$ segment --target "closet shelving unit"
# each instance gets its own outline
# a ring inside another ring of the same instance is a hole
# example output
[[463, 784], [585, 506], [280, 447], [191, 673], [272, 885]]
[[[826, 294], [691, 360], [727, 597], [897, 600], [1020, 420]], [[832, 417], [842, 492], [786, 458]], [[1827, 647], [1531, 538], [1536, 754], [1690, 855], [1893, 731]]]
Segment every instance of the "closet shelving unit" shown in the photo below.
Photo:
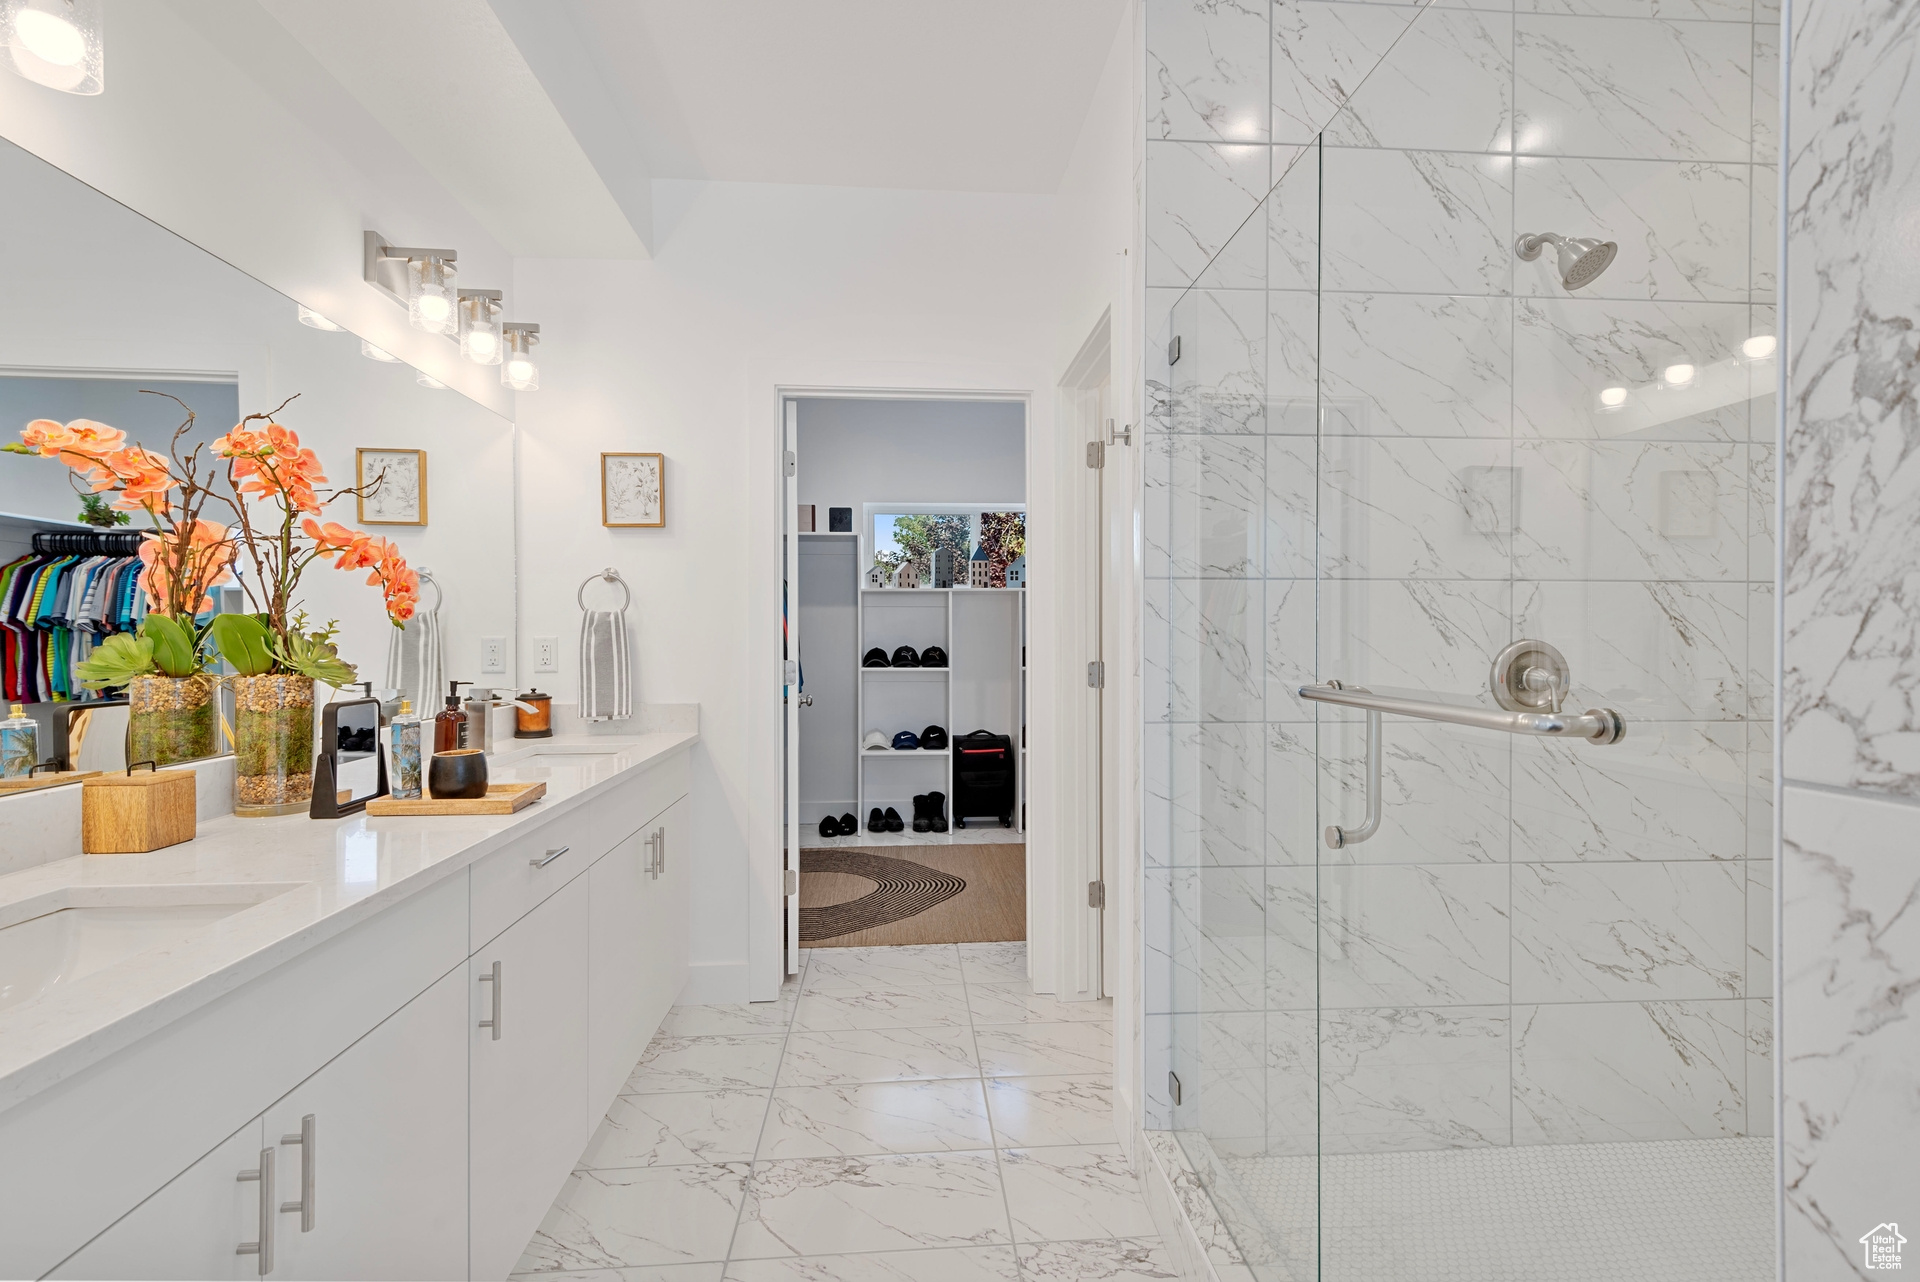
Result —
[[[960, 735], [980, 728], [1009, 736], [1016, 750], [1014, 830], [1025, 832], [1025, 588], [859, 588], [858, 641], [853, 658], [858, 696], [854, 750], [857, 756], [858, 815], [864, 835], [867, 812], [893, 806], [911, 827], [913, 795], [936, 790], [947, 795], [945, 813], [951, 828], [953, 821], [953, 750], [866, 750], [861, 745], [868, 731], [879, 729], [890, 741], [896, 732], [940, 725], [948, 731], [950, 743]], [[948, 668], [866, 668], [859, 665], [867, 650], [878, 647], [890, 655], [903, 644], [919, 652], [934, 644], [948, 652]], [[969, 827], [998, 830], [994, 820], [973, 816]]]

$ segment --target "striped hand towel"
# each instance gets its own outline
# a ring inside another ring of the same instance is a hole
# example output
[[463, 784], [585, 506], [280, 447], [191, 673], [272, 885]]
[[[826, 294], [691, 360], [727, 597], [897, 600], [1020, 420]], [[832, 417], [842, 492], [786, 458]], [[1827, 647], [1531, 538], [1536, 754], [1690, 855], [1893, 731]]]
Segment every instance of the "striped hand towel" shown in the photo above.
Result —
[[444, 660], [436, 607], [431, 610], [419, 610], [400, 628], [392, 629], [389, 638], [386, 686], [398, 691], [401, 698], [411, 699], [415, 713], [429, 720], [443, 693]]
[[580, 642], [581, 716], [588, 722], [625, 720], [631, 716], [631, 679], [628, 635], [624, 611], [587, 611], [584, 615]]

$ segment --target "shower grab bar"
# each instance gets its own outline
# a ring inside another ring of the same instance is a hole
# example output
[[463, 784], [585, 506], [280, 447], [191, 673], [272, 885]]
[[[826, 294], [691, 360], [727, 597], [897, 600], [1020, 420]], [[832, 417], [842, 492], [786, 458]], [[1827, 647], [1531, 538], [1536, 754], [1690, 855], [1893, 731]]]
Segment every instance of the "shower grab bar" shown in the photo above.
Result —
[[1338, 681], [1300, 687], [1298, 694], [1308, 700], [1368, 711], [1370, 728], [1379, 712], [1522, 735], [1585, 739], [1596, 744], [1616, 743], [1624, 736], [1624, 719], [1612, 709], [1590, 709], [1582, 715], [1563, 712], [1508, 712], [1454, 705], [1432, 701], [1378, 695], [1359, 687], [1343, 687]]
[[[1621, 714], [1611, 709], [1591, 709], [1583, 714], [1548, 711], [1496, 711], [1423, 700], [1378, 695], [1361, 687], [1347, 687], [1336, 681], [1299, 687], [1298, 694], [1306, 700], [1362, 710], [1366, 713], [1366, 820], [1358, 827], [1329, 826], [1324, 833], [1325, 845], [1336, 850], [1364, 842], [1378, 833], [1382, 822], [1383, 713], [1517, 734], [1561, 738], [1581, 738], [1598, 745], [1617, 743], [1626, 733]], [[1556, 676], [1553, 698], [1557, 703], [1559, 680]]]

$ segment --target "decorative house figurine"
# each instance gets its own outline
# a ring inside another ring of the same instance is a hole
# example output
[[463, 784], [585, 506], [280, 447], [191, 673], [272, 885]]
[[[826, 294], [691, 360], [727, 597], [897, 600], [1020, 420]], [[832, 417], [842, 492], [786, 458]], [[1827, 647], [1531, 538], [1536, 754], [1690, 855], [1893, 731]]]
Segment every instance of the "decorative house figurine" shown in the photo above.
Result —
[[976, 546], [969, 563], [968, 587], [978, 589], [991, 588], [991, 561], [984, 546]]
[[934, 550], [932, 560], [932, 587], [937, 588], [952, 588], [954, 584], [954, 555], [951, 548], [942, 547]]
[[1006, 588], [1018, 588], [1026, 586], [1026, 564], [1024, 554], [1009, 564], [1006, 570]]
[[877, 562], [866, 574], [866, 586], [870, 588], [884, 588], [889, 586], [890, 571], [886, 565]]
[[926, 575], [925, 563], [918, 559], [912, 559], [902, 563], [895, 576], [895, 586], [904, 589], [916, 589], [920, 587]]

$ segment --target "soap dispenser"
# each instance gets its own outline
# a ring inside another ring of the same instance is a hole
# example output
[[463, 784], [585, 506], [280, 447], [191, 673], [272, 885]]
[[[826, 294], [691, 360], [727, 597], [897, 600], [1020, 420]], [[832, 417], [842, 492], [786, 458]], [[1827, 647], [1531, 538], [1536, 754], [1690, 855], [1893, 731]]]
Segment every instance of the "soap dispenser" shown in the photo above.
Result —
[[389, 784], [391, 796], [398, 799], [420, 799], [422, 794], [421, 718], [413, 713], [411, 700], [402, 699], [400, 711], [390, 725]]
[[465, 739], [466, 715], [462, 708], [458, 687], [472, 683], [464, 681], [450, 681], [445, 708], [434, 718], [434, 737], [433, 750], [436, 754], [452, 751], [466, 746]]
[[10, 706], [10, 716], [0, 724], [0, 778], [18, 778], [30, 776], [34, 765], [39, 761], [37, 742], [37, 723], [26, 715], [22, 704], [15, 703]]
[[491, 752], [491, 716], [493, 705], [493, 694], [491, 690], [476, 687], [471, 690], [463, 708], [466, 719], [464, 746], [486, 752]]

